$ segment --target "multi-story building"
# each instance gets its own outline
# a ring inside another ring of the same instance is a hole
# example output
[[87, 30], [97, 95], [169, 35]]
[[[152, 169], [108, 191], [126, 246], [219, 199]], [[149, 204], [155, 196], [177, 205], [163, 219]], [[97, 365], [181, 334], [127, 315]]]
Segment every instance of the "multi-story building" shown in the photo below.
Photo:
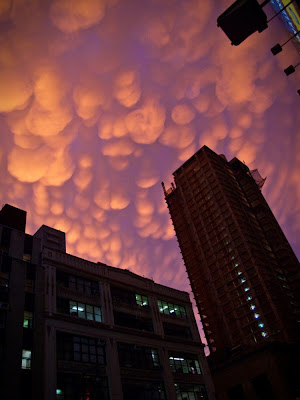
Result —
[[224, 155], [218, 155], [205, 146], [173, 173], [175, 182], [168, 191], [164, 188], [165, 196], [197, 305], [211, 354], [210, 358], [216, 363], [230, 359], [237, 353], [245, 354], [270, 342], [292, 344], [299, 341], [299, 273], [299, 263], [287, 240], [261, 192], [263, 181], [257, 171], [250, 171], [248, 167], [236, 158], [228, 162]]
[[94, 263], [66, 253], [65, 233], [43, 225], [33, 236], [25, 234], [26, 212], [5, 204], [0, 213], [0, 294], [1, 376], [0, 397], [16, 400], [82, 400], [105, 400], [214, 399], [214, 390], [188, 293], [157, 284], [152, 280], [137, 275], [129, 271], [111, 267], [101, 263]]

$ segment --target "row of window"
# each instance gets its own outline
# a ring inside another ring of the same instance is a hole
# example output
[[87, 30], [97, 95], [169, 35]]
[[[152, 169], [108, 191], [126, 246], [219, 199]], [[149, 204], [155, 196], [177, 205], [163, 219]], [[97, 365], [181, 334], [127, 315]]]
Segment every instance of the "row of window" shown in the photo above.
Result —
[[[106, 365], [105, 344], [105, 340], [78, 336], [74, 336], [67, 334], [57, 333], [57, 360], [72, 361], [95, 364], [102, 365]], [[132, 368], [150, 370], [160, 369], [161, 365], [158, 350], [155, 348], [125, 343], [118, 343], [118, 350], [120, 366], [127, 368]], [[200, 366], [198, 358], [196, 354], [177, 352], [169, 352], [169, 361], [171, 370], [175, 373], [192, 374], [201, 374]], [[30, 367], [31, 352], [28, 350], [23, 350], [24, 368]]]
[[[59, 286], [68, 288], [77, 292], [89, 295], [94, 294], [100, 294], [98, 281], [93, 281], [63, 272], [57, 269], [56, 273], [57, 285]], [[114, 303], [126, 304], [140, 307], [149, 308], [149, 301], [148, 296], [124, 290], [124, 289], [116, 287], [111, 287], [111, 294]], [[179, 305], [161, 300], [157, 301], [160, 313], [171, 315], [175, 317], [186, 318], [186, 311], [184, 306]], [[77, 312], [78, 316], [82, 316], [81, 312], [75, 304], [73, 311]], [[70, 315], [73, 315], [70, 310]]]
[[[101, 308], [93, 305], [87, 304], [73, 300], [57, 297], [57, 312], [68, 315], [79, 317], [85, 319], [101, 322], [102, 320]], [[187, 318], [185, 307], [164, 301], [158, 300], [158, 305], [160, 312], [169, 315], [173, 315], [177, 317], [183, 318]], [[147, 296], [136, 294], [136, 301], [140, 306], [144, 306], [148, 304], [148, 300]], [[32, 313], [26, 311], [24, 315], [24, 327], [33, 327], [29, 325], [29, 321], [32, 320]], [[123, 318], [118, 318], [118, 316], [125, 313], [115, 312], [118, 320]], [[118, 325], [124, 325], [122, 322]]]
[[[109, 400], [109, 395], [107, 378], [103, 376], [96, 378], [91, 376], [83, 382], [78, 374], [59, 373], [57, 379], [56, 400], [73, 400], [79, 395], [81, 399], [96, 399]], [[167, 398], [163, 381], [155, 381], [145, 380], [141, 381], [128, 378], [122, 378], [122, 384], [123, 400], [164, 400]], [[204, 385], [187, 383], [175, 383], [175, 388], [177, 400], [206, 400], [208, 399], [206, 390]]]

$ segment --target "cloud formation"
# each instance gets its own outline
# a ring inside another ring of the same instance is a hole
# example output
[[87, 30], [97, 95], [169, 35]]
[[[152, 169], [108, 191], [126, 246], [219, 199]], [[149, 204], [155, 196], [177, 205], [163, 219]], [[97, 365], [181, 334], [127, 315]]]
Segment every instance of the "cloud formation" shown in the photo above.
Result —
[[269, 177], [262, 191], [299, 256], [300, 214], [299, 202], [300, 192], [300, 115], [297, 109], [296, 91], [300, 86], [299, 74], [286, 78], [282, 71], [286, 66], [297, 62], [299, 56], [291, 44], [275, 59], [268, 50], [276, 43], [286, 41], [286, 34], [277, 21], [261, 34], [255, 34], [238, 47], [231, 46], [224, 34], [216, 25], [216, 17], [229, 6], [230, 1], [179, 0], [159, 2], [155, 0], [46, 0], [14, 2], [7, 0], [0, 3], [0, 127], [1, 203], [8, 202], [28, 211], [28, 231], [33, 233], [44, 223], [67, 232], [67, 251], [80, 257], [103, 262], [154, 278], [158, 282], [185, 290], [189, 288], [181, 258], [159, 182], [164, 181], [168, 187], [172, 172], [202, 146], [206, 145], [230, 158], [236, 156]]

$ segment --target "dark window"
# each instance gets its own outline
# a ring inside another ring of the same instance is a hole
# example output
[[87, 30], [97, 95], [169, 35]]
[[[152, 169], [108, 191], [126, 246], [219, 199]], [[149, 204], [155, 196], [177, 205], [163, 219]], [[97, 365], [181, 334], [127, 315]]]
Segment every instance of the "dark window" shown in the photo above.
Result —
[[126, 304], [131, 306], [149, 308], [149, 303], [148, 298], [146, 295], [138, 294], [134, 292], [128, 291], [124, 289], [117, 287], [111, 287], [111, 293], [114, 304], [119, 305]]
[[178, 400], [208, 400], [208, 398], [206, 390], [204, 385], [193, 384], [185, 383], [176, 383], [175, 386], [177, 397]]
[[61, 287], [65, 287], [77, 292], [83, 293], [88, 295], [95, 294], [99, 294], [99, 285], [97, 281], [94, 281], [77, 276], [73, 275], [71, 275], [63, 271], [57, 270], [56, 273], [56, 279], [57, 285]]
[[274, 394], [273, 393], [272, 387], [266, 374], [262, 374], [252, 379], [251, 381], [255, 391], [257, 400], [271, 400], [275, 398]]
[[0, 271], [4, 273], [9, 273], [11, 269], [12, 258], [6, 254], [2, 253], [0, 256]]
[[241, 400], [245, 399], [244, 391], [242, 385], [240, 384], [235, 386], [234, 386], [228, 389], [227, 392], [227, 393], [229, 400]]
[[[30, 261], [32, 256], [32, 252], [33, 238], [31, 235], [25, 234], [24, 244], [23, 259], [25, 261]], [[29, 277], [28, 279], [30, 279]]]
[[114, 316], [115, 324], [117, 325], [135, 329], [143, 330], [151, 332], [153, 332], [153, 326], [152, 321], [151, 319], [125, 313], [114, 311]]
[[26, 279], [29, 280], [35, 280], [35, 276], [36, 266], [33, 264], [28, 262], [26, 265]]
[[34, 295], [31, 293], [25, 293], [25, 302], [24, 309], [28, 311], [34, 311]]
[[165, 400], [166, 398], [163, 382], [147, 381], [143, 380], [141, 381], [137, 380], [135, 381], [123, 380], [122, 382], [123, 396], [123, 400]]
[[2, 310], [0, 310], [0, 332], [2, 328], [3, 329], [4, 329], [6, 325], [6, 313], [7, 315], [6, 311]]
[[143, 369], [159, 369], [160, 365], [159, 357], [157, 349], [131, 344], [122, 343], [118, 343], [118, 349], [120, 365], [121, 367]]
[[102, 321], [101, 308], [97, 306], [91, 305], [76, 301], [64, 298], [57, 297], [57, 312], [68, 315], [75, 316], [81, 318], [100, 322]]
[[0, 303], [3, 303], [2, 306], [3, 309], [5, 309], [7, 304], [8, 304], [8, 292], [9, 288], [8, 279], [4, 278], [0, 278]]
[[190, 354], [175, 352], [169, 352], [169, 359], [170, 365], [172, 372], [182, 373], [187, 374], [201, 374], [200, 366], [199, 363], [198, 358], [196, 354]]
[[91, 363], [101, 365], [105, 365], [106, 362], [105, 357], [105, 345], [101, 343], [101, 339], [89, 338], [88, 337], [74, 336], [67, 334], [57, 333], [57, 359], [59, 360], [74, 361], [78, 362]]
[[227, 390], [227, 393], [229, 400], [244, 400], [245, 398], [244, 390], [242, 385], [237, 385], [232, 387]]
[[0, 246], [2, 250], [8, 252], [10, 245], [11, 233], [11, 229], [7, 227], [3, 227], [2, 232]]
[[21, 386], [22, 400], [32, 400], [32, 377], [31, 370], [29, 369], [22, 369], [21, 376]]
[[183, 326], [178, 325], [169, 323], [163, 323], [164, 330], [165, 334], [166, 335], [183, 338], [186, 339], [192, 339], [192, 335], [189, 327]]
[[97, 370], [92, 373], [89, 370], [89, 374], [84, 373], [80, 374], [62, 373], [58, 373], [57, 377], [56, 400], [77, 400], [81, 399], [100, 400], [109, 400], [108, 389], [108, 385], [107, 378], [104, 376], [97, 375]]

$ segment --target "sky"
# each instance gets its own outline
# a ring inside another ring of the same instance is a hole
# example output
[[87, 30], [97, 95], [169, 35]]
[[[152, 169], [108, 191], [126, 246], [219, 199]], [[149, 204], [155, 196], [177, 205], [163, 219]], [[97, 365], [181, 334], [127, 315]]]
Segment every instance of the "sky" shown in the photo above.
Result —
[[[217, 17], [233, 2], [221, 0], [0, 0], [0, 204], [8, 203], [27, 211], [27, 232], [32, 234], [43, 224], [66, 232], [67, 252], [89, 260], [127, 269], [171, 287], [189, 291], [189, 285], [161, 187], [162, 180], [168, 189], [172, 180], [172, 173], [204, 144], [230, 159], [236, 156], [267, 178], [263, 193], [299, 258], [300, 251], [300, 204], [300, 114], [299, 110], [300, 68], [287, 78], [282, 70], [289, 65], [298, 63], [300, 56], [289, 42], [283, 52], [275, 57], [270, 52], [271, 47], [286, 40], [288, 35], [275, 19], [264, 32], [254, 34], [238, 47], [233, 46], [216, 23]], [[274, 13], [268, 5], [264, 10], [270, 18]]]

